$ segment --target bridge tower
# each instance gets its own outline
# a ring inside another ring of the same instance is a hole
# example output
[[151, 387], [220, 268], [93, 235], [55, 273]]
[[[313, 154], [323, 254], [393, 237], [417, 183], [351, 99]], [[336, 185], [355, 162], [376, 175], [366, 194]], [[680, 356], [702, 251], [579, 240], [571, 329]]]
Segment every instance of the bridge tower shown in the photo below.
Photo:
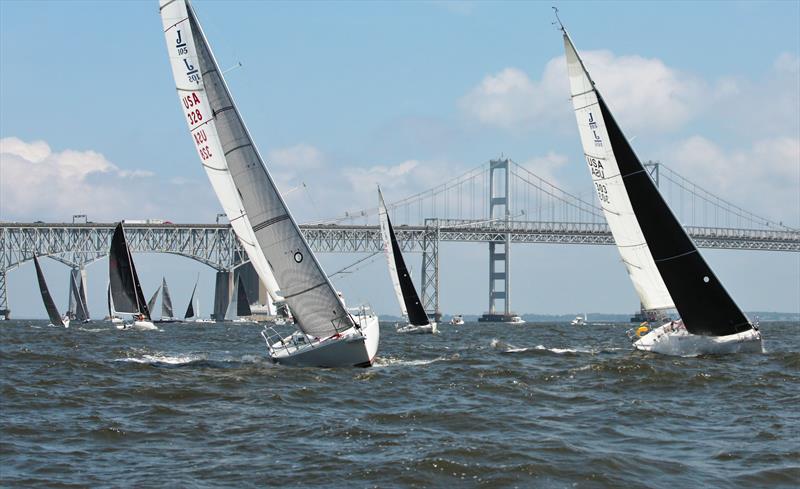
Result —
[[[501, 240], [494, 240], [489, 243], [489, 312], [479, 318], [479, 322], [509, 322], [512, 316], [510, 305], [510, 252], [511, 232], [506, 232]], [[508, 222], [511, 218], [510, 199], [510, 180], [509, 159], [490, 160], [489, 173], [489, 223], [503, 221], [508, 229]], [[502, 301], [503, 310], [499, 311], [497, 301]], [[496, 172], [501, 174], [496, 176]]]

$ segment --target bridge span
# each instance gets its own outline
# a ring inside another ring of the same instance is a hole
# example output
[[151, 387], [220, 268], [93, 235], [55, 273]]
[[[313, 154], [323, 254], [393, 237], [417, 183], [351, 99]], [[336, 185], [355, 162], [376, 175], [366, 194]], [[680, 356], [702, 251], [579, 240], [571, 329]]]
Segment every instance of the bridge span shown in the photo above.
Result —
[[[454, 242], [533, 244], [612, 245], [614, 241], [606, 224], [600, 223], [450, 219], [429, 219], [422, 225], [397, 225], [396, 230], [397, 238], [404, 252], [422, 252], [422, 298], [426, 309], [432, 312], [439, 310], [439, 242]], [[0, 313], [6, 315], [9, 309], [7, 298], [8, 273], [36, 255], [46, 255], [74, 269], [80, 269], [107, 256], [115, 223], [0, 223]], [[228, 224], [126, 224], [126, 233], [133, 252], [170, 253], [194, 259], [220, 272], [228, 272], [246, 262], [247, 258]], [[687, 226], [687, 230], [699, 246], [705, 248], [800, 252], [800, 231], [784, 229], [770, 230]], [[321, 253], [374, 253], [383, 249], [378, 225], [332, 224], [307, 224], [300, 226], [313, 251]]]

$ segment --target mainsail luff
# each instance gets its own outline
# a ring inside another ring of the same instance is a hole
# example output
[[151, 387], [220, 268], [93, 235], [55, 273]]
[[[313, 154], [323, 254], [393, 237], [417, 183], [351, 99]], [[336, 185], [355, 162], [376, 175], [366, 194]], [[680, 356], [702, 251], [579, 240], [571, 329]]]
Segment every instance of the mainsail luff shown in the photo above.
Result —
[[[271, 299], [275, 301], [282, 300], [278, 284], [271, 268], [258, 243], [236, 187], [231, 176], [224, 157], [219, 157], [222, 153], [211, 153], [207, 148], [216, 147], [217, 139], [211, 126], [209, 133], [201, 131], [192, 134], [198, 150], [202, 150], [200, 143], [205, 143], [208, 138], [212, 139], [200, 155], [202, 164], [216, 195], [228, 218], [231, 226]], [[195, 90], [201, 91], [191, 79], [186, 86], [186, 68], [185, 59], [196, 60], [195, 51], [194, 36], [191, 30], [184, 30], [178, 35], [176, 44], [170, 42], [175, 39], [168, 34], [174, 28], [180, 33], [179, 24], [188, 22], [188, 12], [183, 0], [172, 2], [161, 0], [161, 12], [167, 39], [167, 43], [179, 98], [185, 103], [184, 97]], [[172, 49], [177, 49], [177, 56], [172, 56]], [[184, 56], [180, 51], [184, 51], [191, 56]], [[196, 71], [193, 75], [200, 76]]]
[[116, 228], [112, 237], [109, 258], [109, 283], [114, 306], [117, 312], [131, 314], [142, 314], [145, 318], [150, 319], [150, 313], [144, 297], [132, 257], [127, 244], [122, 223], [119, 223]]
[[34, 255], [33, 259], [37, 275], [37, 280], [39, 285], [41, 296], [47, 312], [50, 322], [55, 326], [64, 326], [63, 320], [54, 302], [50, 293], [40, 265], [36, 255]]
[[410, 324], [420, 326], [429, 324], [429, 319], [423, 307], [408, 270], [391, 224], [382, 194], [379, 188], [379, 215], [381, 226], [381, 232], [384, 244], [384, 248], [389, 264], [389, 270], [403, 314], [407, 316]]
[[[610, 187], [606, 193], [597, 184], [596, 171], [604, 172], [608, 168], [601, 165], [603, 161], [612, 163], [613, 174], [604, 179], [614, 178], [613, 185], [623, 192], [624, 200], [631, 206], [627, 219], [639, 229], [646, 246], [639, 249], [647, 252], [650, 261], [656, 268], [660, 279], [681, 316], [684, 325], [690, 333], [714, 336], [724, 336], [749, 330], [752, 325], [721, 284], [665, 201], [620, 129], [602, 97], [589, 76], [569, 36], [564, 29], [564, 40], [574, 104], [582, 141], [600, 200], [606, 202], [612, 194]], [[594, 136], [593, 143], [605, 148], [604, 141], [609, 143], [604, 158], [595, 157], [588, 151], [590, 136]], [[617, 242], [617, 232], [609, 219], [609, 224]], [[607, 219], [609, 213], [604, 205]], [[642, 302], [649, 308], [643, 297]]]
[[178, 51], [173, 63], [173, 72], [186, 109], [189, 127], [201, 158], [207, 168], [228, 169], [261, 250], [271, 266], [286, 302], [292, 310], [298, 327], [305, 333], [318, 337], [326, 337], [354, 326], [354, 322], [305, 240], [266, 168], [236, 107], [191, 6], [182, 1], [172, 2], [162, 1], [162, 15], [168, 47], [172, 58], [172, 50], [179, 39], [185, 43], [186, 51]]
[[171, 298], [167, 284], [165, 278], [162, 277], [162, 318], [173, 318], [174, 316], [173, 308]]

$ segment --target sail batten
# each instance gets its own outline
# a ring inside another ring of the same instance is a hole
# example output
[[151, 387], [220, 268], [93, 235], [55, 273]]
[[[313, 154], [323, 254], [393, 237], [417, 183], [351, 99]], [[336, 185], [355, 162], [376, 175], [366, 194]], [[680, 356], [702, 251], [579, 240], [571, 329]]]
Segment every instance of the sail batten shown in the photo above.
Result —
[[50, 293], [47, 284], [37, 257], [34, 254], [33, 259], [37, 275], [37, 279], [39, 286], [42, 299], [51, 324], [55, 326], [64, 326], [64, 321], [59, 313]]
[[[243, 244], [258, 272], [260, 267], [258, 253], [274, 275], [274, 291], [270, 295], [273, 300], [285, 299], [292, 311], [297, 325], [303, 332], [316, 337], [326, 337], [354, 326], [353, 320], [306, 242], [267, 169], [240, 115], [191, 6], [181, 0], [161, 10], [165, 28], [187, 15], [189, 22], [179, 23], [165, 35], [177, 88], [193, 88], [190, 92], [180, 91], [181, 101], [191, 134], [202, 162], [228, 168], [229, 173], [208, 174], [221, 203], [229, 217], [244, 216], [230, 223], [238, 235], [244, 237]], [[251, 248], [246, 242], [259, 243]], [[252, 227], [250, 222], [259, 222], [258, 226]]]
[[[588, 166], [607, 221], [632, 281], [645, 309], [665, 309], [675, 306], [687, 330], [692, 334], [724, 336], [745, 331], [752, 327], [749, 321], [718, 280], [668, 205], [622, 132], [602, 96], [591, 79], [568, 34], [564, 29], [564, 41], [573, 105]], [[605, 158], [595, 158], [587, 155], [600, 151], [605, 154]]]

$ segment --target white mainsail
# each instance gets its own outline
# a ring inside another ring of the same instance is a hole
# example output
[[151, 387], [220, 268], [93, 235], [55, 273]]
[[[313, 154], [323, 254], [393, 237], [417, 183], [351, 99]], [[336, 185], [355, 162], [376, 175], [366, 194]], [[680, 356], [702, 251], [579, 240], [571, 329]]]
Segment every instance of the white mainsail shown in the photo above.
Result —
[[385, 255], [387, 259], [388, 266], [391, 279], [400, 308], [403, 316], [407, 317], [408, 314], [400, 283], [393, 250], [389, 225], [388, 213], [380, 189], [378, 189], [379, 197], [379, 217], [382, 240]]
[[[204, 124], [198, 120], [193, 123], [192, 115], [211, 114], [205, 102], [203, 110], [194, 105], [195, 99], [192, 95], [193, 91], [198, 89], [199, 72], [185, 63], [187, 59], [195, 62], [192, 66], [197, 66], [195, 48], [194, 34], [188, 26], [188, 17], [186, 4], [182, 1], [161, 0], [162, 16], [172, 68], [178, 94], [187, 115], [187, 121], [192, 131], [193, 141], [200, 154], [202, 165], [223, 208], [235, 233], [271, 299], [275, 301], [282, 299], [274, 274], [258, 244], [236, 187], [231, 176], [223, 151], [211, 151], [219, 148], [219, 138], [213, 125]], [[183, 19], [182, 26], [173, 24]], [[203, 82], [199, 82], [201, 90]]]
[[[241, 221], [249, 232], [240, 235], [245, 246], [258, 247], [274, 273], [282, 295], [294, 314], [298, 327], [305, 333], [318, 337], [326, 337], [355, 326], [353, 321], [305, 240], [269, 174], [239, 114], [208, 44], [190, 6], [183, 0], [160, 0], [160, 8], [172, 69], [183, 111], [199, 156], [210, 177], [218, 178], [222, 202], [231, 222]], [[231, 195], [240, 197], [236, 203]]]
[[572, 100], [587, 164], [606, 219], [624, 264], [645, 309], [666, 309], [674, 307], [673, 301], [656, 266], [633, 210], [619, 170], [612, 146], [610, 145], [605, 123], [598, 107], [598, 98], [594, 85], [568, 36], [565, 31], [564, 40]]

